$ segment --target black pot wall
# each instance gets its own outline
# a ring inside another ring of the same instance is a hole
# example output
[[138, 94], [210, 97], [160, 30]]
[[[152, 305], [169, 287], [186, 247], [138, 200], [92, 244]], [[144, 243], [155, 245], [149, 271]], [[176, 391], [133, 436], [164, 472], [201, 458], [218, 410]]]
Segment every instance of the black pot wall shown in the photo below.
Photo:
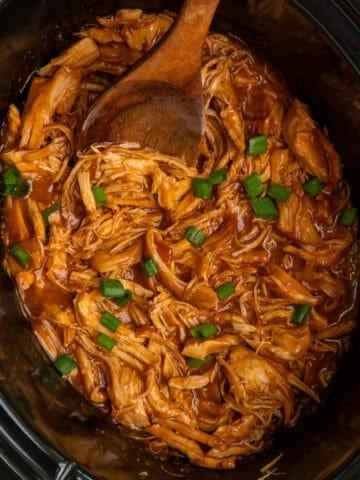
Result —
[[[15, 470], [21, 480], [88, 478], [86, 471], [100, 478], [119, 480], [160, 480], [173, 478], [173, 473], [182, 474], [184, 479], [210, 480], [254, 480], [260, 477], [260, 468], [281, 453], [286, 453], [277, 466], [287, 480], [358, 480], [360, 476], [359, 460], [355, 457], [360, 448], [360, 349], [356, 337], [322, 408], [310, 418], [305, 418], [297, 428], [279, 435], [272, 450], [241, 464], [235, 472], [214, 472], [192, 467], [184, 463], [162, 463], [156, 460], [139, 445], [127, 438], [126, 432], [118, 432], [112, 425], [106, 424], [97, 411], [89, 405], [49, 370], [43, 370], [48, 363], [17, 306], [13, 286], [4, 273], [0, 271], [0, 457]], [[360, 71], [360, 46], [356, 2], [317, 0], [288, 2], [284, 0], [222, 0], [214, 24], [214, 29], [239, 35], [261, 55], [265, 56], [282, 73], [297, 96], [310, 104], [316, 118], [329, 127], [330, 134], [345, 163], [345, 173], [352, 187], [354, 203], [360, 204], [360, 164], [358, 160], [358, 126], [360, 122], [360, 102], [359, 79], [355, 73]], [[2, 118], [10, 101], [21, 103], [21, 92], [32, 72], [72, 41], [71, 32], [78, 31], [81, 25], [92, 22], [96, 16], [110, 13], [121, 7], [138, 7], [150, 10], [171, 9], [177, 11], [182, 2], [167, 0], [0, 0], [0, 118]], [[317, 20], [339, 44], [341, 54], [320, 30], [301, 13], [300, 8], [314, 13]], [[347, 11], [348, 17], [342, 16], [339, 5]]]

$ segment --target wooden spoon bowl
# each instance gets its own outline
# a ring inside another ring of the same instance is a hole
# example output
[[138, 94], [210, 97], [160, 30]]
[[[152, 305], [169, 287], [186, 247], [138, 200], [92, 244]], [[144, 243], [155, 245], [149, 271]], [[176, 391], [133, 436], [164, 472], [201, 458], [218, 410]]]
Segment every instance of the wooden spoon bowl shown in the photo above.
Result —
[[103, 142], [130, 143], [144, 148], [149, 147], [166, 154], [181, 156], [188, 165], [195, 165], [197, 153], [204, 127], [204, 112], [201, 77], [201, 63], [204, 42], [217, 7], [220, 0], [186, 0], [177, 20], [166, 36], [157, 46], [138, 62], [94, 103], [83, 124], [78, 147], [84, 149], [95, 143]]

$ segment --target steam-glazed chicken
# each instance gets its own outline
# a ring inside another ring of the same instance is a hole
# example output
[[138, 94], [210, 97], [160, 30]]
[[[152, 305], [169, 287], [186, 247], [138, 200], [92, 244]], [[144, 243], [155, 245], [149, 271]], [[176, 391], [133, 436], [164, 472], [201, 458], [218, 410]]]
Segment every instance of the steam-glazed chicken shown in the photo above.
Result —
[[130, 429], [144, 431], [144, 441], [163, 455], [181, 452], [197, 465], [217, 469], [232, 469], [238, 460], [261, 450], [278, 427], [295, 425], [304, 406], [317, 402], [333, 376], [355, 324], [354, 311], [357, 276], [356, 209], [351, 207], [347, 185], [342, 178], [340, 159], [323, 129], [314, 122], [306, 105], [294, 98], [272, 71], [237, 39], [210, 33], [204, 49], [202, 75], [207, 124], [198, 157], [197, 168], [187, 166], [181, 159], [127, 145], [99, 144], [76, 154], [77, 135], [91, 103], [124, 71], [157, 43], [173, 22], [172, 14], [149, 15], [139, 10], [120, 10], [113, 16], [97, 19], [97, 25], [81, 31], [75, 44], [36, 73], [22, 112], [14, 104], [9, 107], [1, 156], [4, 168], [1, 188], [5, 197], [3, 239], [6, 247], [5, 267], [16, 283], [36, 335], [57, 369], [91, 402], [108, 411], [115, 421]]

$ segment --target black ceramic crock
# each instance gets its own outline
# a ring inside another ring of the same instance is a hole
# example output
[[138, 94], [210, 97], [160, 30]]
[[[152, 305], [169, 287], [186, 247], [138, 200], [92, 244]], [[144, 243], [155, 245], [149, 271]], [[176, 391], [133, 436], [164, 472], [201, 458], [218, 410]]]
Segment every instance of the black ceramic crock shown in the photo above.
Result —
[[[244, 462], [235, 471], [215, 472], [190, 466], [184, 461], [162, 462], [153, 458], [142, 446], [129, 439], [125, 432], [104, 421], [95, 408], [89, 405], [47, 367], [48, 362], [17, 306], [14, 288], [4, 272], [0, 270], [0, 459], [0, 479], [43, 480], [97, 479], [122, 480], [158, 480], [176, 478], [203, 480], [255, 480], [261, 476], [260, 469], [280, 453], [285, 453], [278, 464], [279, 472], [287, 472], [281, 478], [288, 480], [360, 480], [360, 360], [359, 335], [355, 335], [345, 360], [320, 409], [310, 417], [306, 417], [295, 429], [278, 435], [271, 450]], [[354, 204], [360, 205], [360, 170], [359, 151], [360, 99], [359, 81], [360, 69], [360, 3], [356, 0], [221, 0], [213, 28], [218, 31], [240, 35], [258, 54], [267, 58], [285, 77], [295, 94], [309, 104], [316, 119], [329, 127], [330, 135], [345, 164], [345, 174], [352, 188]], [[97, 15], [104, 15], [123, 7], [137, 7], [156, 11], [167, 8], [178, 12], [181, 2], [169, 0], [0, 0], [0, 122], [11, 100], [20, 105], [29, 79], [36, 68], [43, 64], [72, 41], [71, 33], [79, 30], [80, 26], [93, 21]]]

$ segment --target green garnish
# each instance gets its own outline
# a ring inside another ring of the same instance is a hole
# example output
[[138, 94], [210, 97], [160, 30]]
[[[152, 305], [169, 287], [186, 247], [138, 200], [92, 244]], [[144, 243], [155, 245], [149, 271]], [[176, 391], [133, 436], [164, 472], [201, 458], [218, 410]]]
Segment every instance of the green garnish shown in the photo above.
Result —
[[278, 202], [284, 202], [288, 200], [291, 194], [291, 190], [279, 184], [272, 184], [268, 192], [268, 195]]
[[219, 299], [223, 301], [230, 297], [234, 292], [235, 294], [235, 287], [231, 281], [230, 281], [218, 286], [215, 290], [217, 295]]
[[196, 198], [207, 199], [211, 197], [212, 191], [212, 183], [208, 180], [202, 178], [196, 177], [192, 179], [193, 193], [193, 194]]
[[95, 186], [97, 187], [93, 187], [92, 190], [94, 197], [96, 205], [96, 206], [100, 206], [106, 204], [107, 202], [107, 197], [104, 188], [100, 186]]
[[320, 180], [318, 177], [314, 176], [310, 178], [303, 184], [303, 190], [311, 196], [315, 197], [316, 196], [323, 190], [324, 186], [324, 185]]
[[221, 168], [210, 173], [208, 179], [212, 185], [216, 185], [221, 183], [227, 180], [227, 172], [225, 168]]
[[53, 364], [56, 369], [63, 375], [67, 375], [72, 372], [71, 371], [77, 367], [77, 365], [75, 361], [71, 357], [66, 354], [62, 354], [55, 360]]
[[349, 226], [353, 226], [357, 221], [357, 217], [358, 209], [354, 207], [350, 207], [350, 208], [345, 209], [342, 213], [340, 220], [341, 225], [344, 226], [348, 227]]
[[244, 187], [247, 193], [250, 198], [255, 198], [259, 196], [263, 191], [264, 190], [264, 186], [258, 173], [257, 172], [253, 172], [252, 174], [243, 181]]
[[143, 261], [141, 264], [142, 269], [146, 276], [149, 277], [155, 276], [158, 272], [158, 269], [155, 263], [152, 259], [150, 259]]
[[110, 351], [115, 347], [116, 343], [117, 342], [107, 335], [102, 333], [100, 333], [97, 338], [96, 340], [96, 344]]
[[120, 298], [124, 296], [124, 294], [125, 290], [123, 285], [119, 280], [113, 279], [100, 279], [99, 284], [100, 291], [102, 295], [102, 296], [112, 298]]
[[110, 312], [106, 311], [102, 316], [100, 320], [101, 325], [102, 325], [106, 328], [113, 333], [115, 333], [122, 321], [112, 314]]
[[267, 151], [267, 139], [266, 135], [258, 135], [260, 136], [256, 136], [249, 138], [249, 142], [248, 153], [249, 156], [254, 156], [266, 153]]
[[208, 359], [200, 359], [189, 357], [187, 357], [186, 360], [187, 365], [191, 368], [200, 368], [205, 365], [208, 361]]
[[296, 306], [294, 313], [292, 317], [292, 322], [297, 325], [303, 325], [305, 324], [310, 313], [312, 308], [311, 305], [305, 304], [300, 304]]
[[192, 337], [197, 338], [208, 338], [217, 334], [218, 333], [218, 329], [214, 324], [210, 323], [206, 323], [199, 325], [190, 329], [190, 333]]
[[29, 252], [19, 245], [18, 244], [14, 244], [10, 249], [10, 253], [15, 259], [20, 266], [24, 268], [27, 268], [32, 258], [32, 256]]
[[254, 198], [250, 200], [251, 205], [256, 216], [256, 217], [266, 219], [277, 219], [279, 214], [276, 206], [273, 202], [268, 196], [263, 198]]
[[204, 242], [206, 238], [206, 234], [205, 234], [195, 226], [191, 226], [186, 230], [185, 234], [185, 238], [191, 243], [197, 246], [199, 246]]

